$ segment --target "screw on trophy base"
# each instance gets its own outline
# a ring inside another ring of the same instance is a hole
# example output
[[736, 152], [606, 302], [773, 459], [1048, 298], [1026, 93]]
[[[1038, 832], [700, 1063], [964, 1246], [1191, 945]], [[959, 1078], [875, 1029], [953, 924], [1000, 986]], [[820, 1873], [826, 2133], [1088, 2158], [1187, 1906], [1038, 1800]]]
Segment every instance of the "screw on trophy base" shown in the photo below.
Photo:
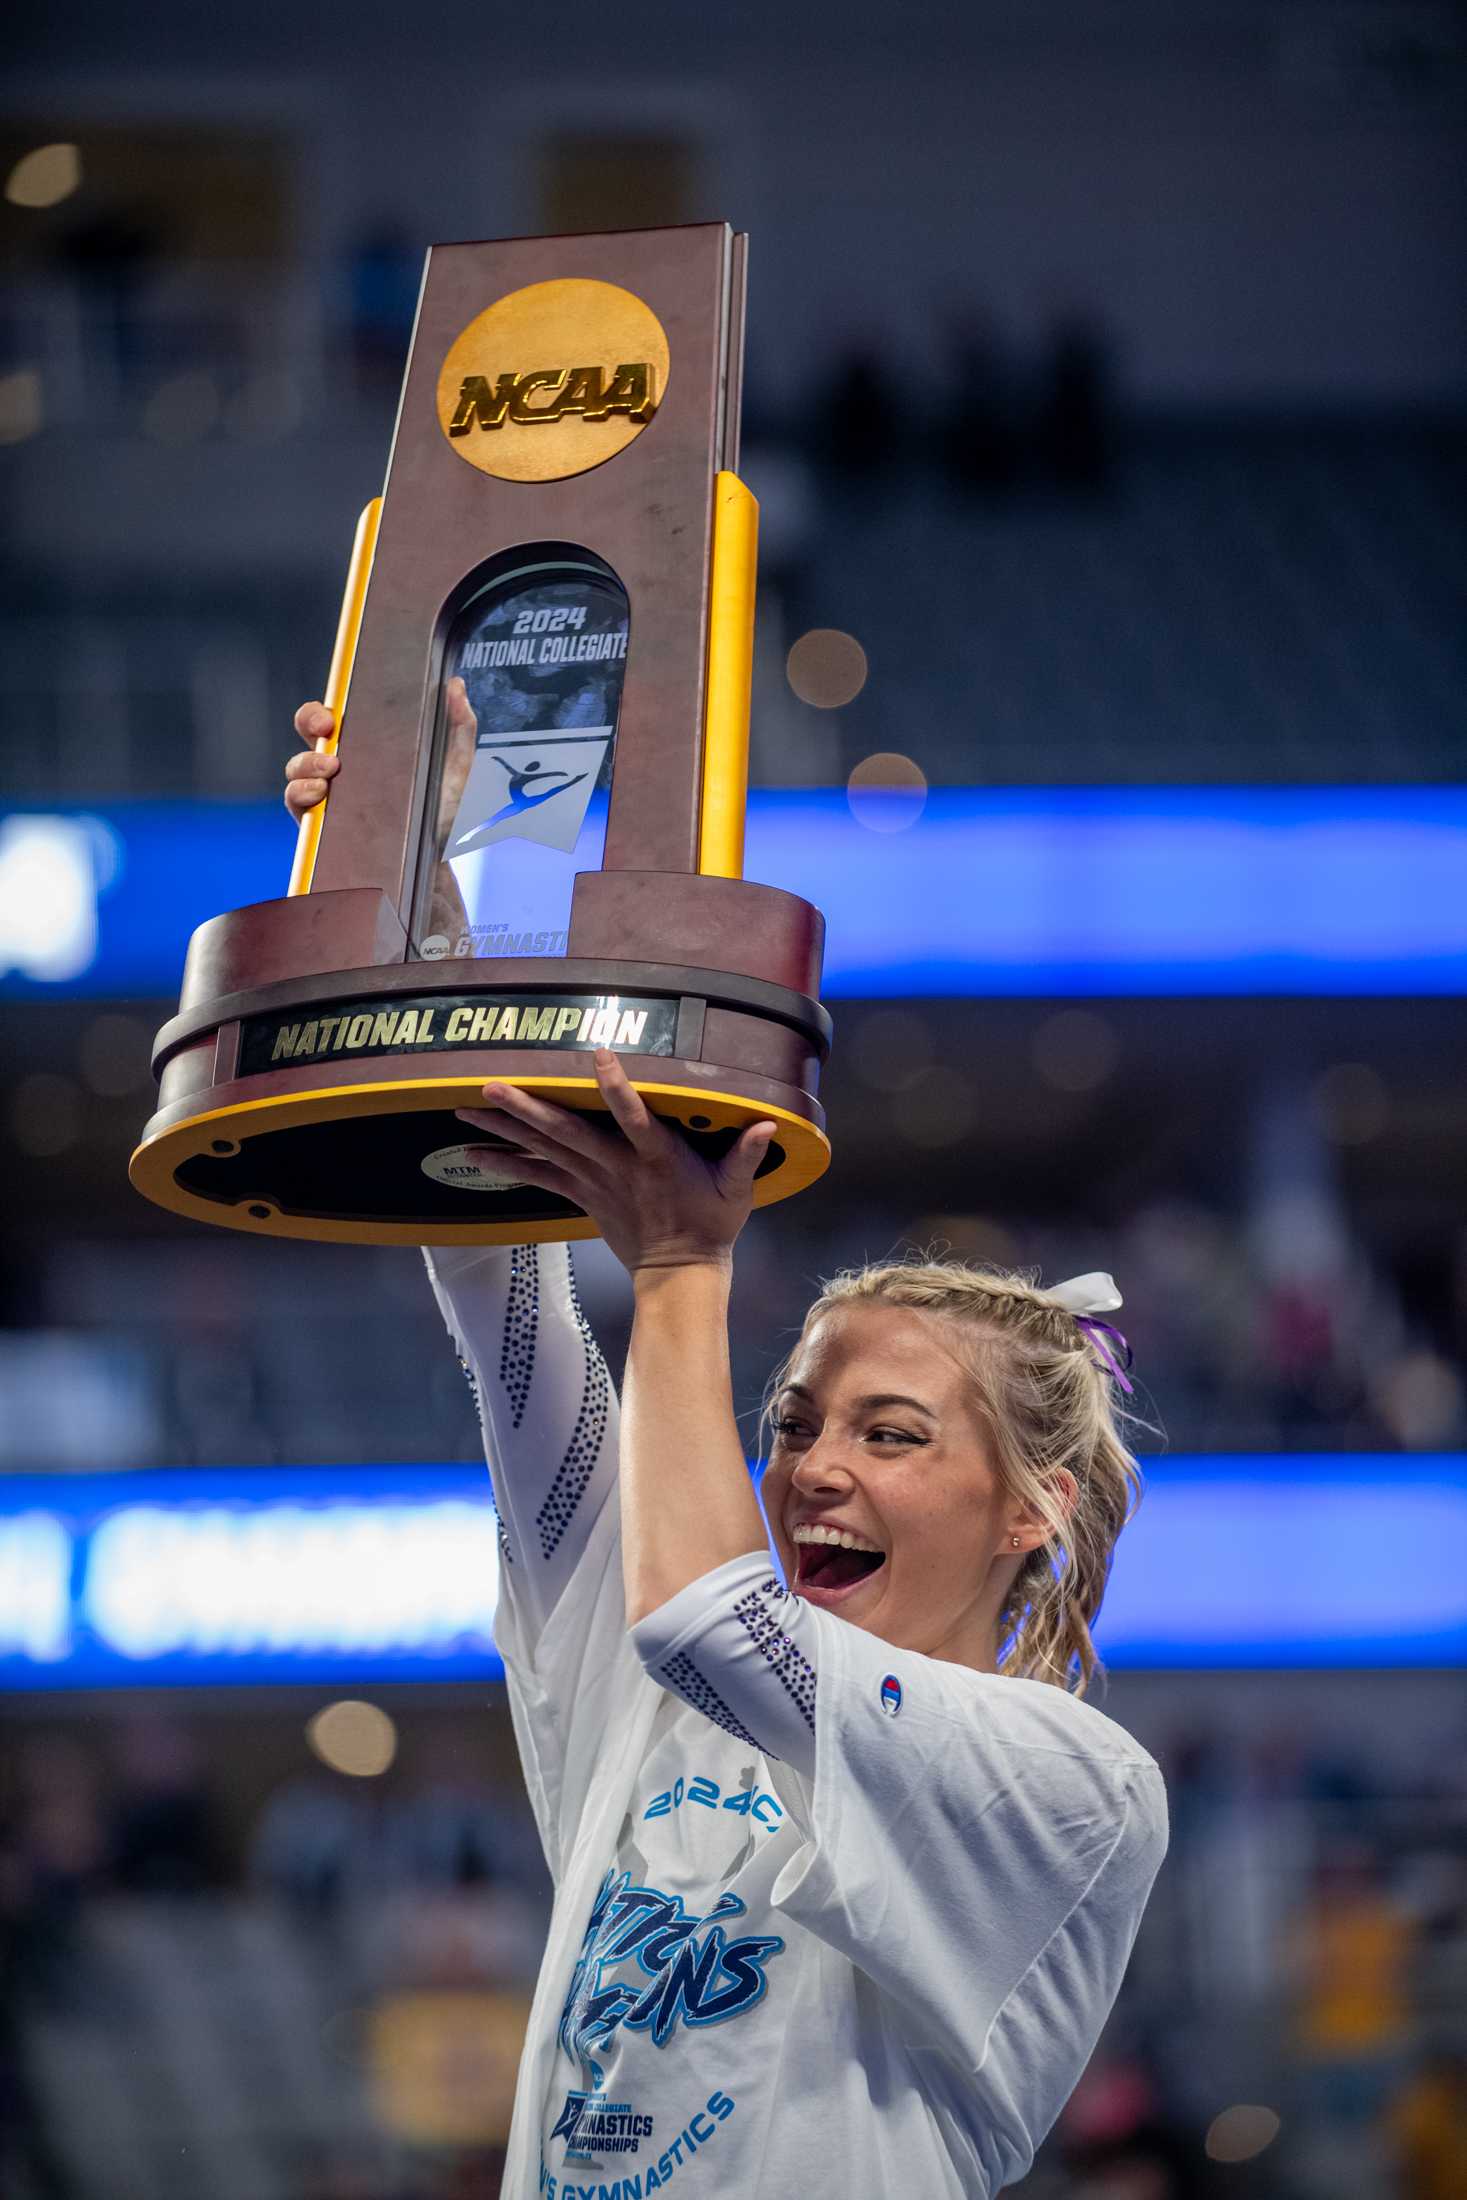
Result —
[[745, 241], [721, 225], [437, 248], [430, 255], [387, 485], [360, 524], [326, 696], [346, 769], [301, 827], [288, 894], [214, 917], [192, 935], [178, 1012], [156, 1039], [159, 1105], [130, 1164], [144, 1196], [195, 1219], [267, 1235], [375, 1243], [525, 1242], [596, 1235], [580, 1208], [513, 1178], [513, 1154], [456, 1120], [490, 1078], [600, 1113], [592, 1050], [612, 1048], [650, 1108], [716, 1159], [756, 1120], [777, 1124], [754, 1191], [762, 1206], [821, 1176], [830, 1157], [816, 1092], [831, 1028], [818, 999], [824, 922], [799, 896], [742, 880], [757, 507], [736, 474]]

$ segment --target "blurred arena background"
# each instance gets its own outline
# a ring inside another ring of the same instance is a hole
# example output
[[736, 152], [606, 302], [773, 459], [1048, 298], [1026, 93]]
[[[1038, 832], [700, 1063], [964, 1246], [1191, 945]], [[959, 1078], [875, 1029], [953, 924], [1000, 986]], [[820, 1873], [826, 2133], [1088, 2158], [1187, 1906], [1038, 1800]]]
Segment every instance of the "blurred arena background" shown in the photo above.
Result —
[[[1119, 1279], [1142, 1392], [1150, 1495], [1116, 1562], [1104, 1707], [1156, 1752], [1171, 1786], [1173, 1844], [1109, 2031], [1022, 2191], [1032, 2200], [1458, 2200], [1467, 2190], [1467, 1109], [1467, 807], [1461, 789], [1467, 673], [1467, 21], [1459, 8], [1392, 0], [1043, 0], [923, 7], [563, 5], [535, 12], [155, 1], [134, 9], [16, 6], [1, 117], [0, 470], [6, 484], [0, 622], [0, 1166], [0, 2192], [6, 2200], [482, 2200], [492, 2195], [549, 1897], [492, 1653], [493, 1541], [473, 1544], [487, 1498], [470, 1401], [413, 1254], [251, 1242], [178, 1224], [130, 1192], [124, 1165], [150, 1106], [149, 1039], [172, 1009], [188, 930], [215, 909], [285, 891], [293, 840], [279, 797], [294, 705], [321, 692], [355, 514], [381, 481], [424, 248], [435, 240], [728, 218], [752, 238], [744, 463], [763, 510], [750, 873], [802, 887], [831, 915], [831, 1174], [751, 1227], [741, 1254], [736, 1373], [748, 1415], [821, 1274], [905, 1243]], [[585, 1300], [614, 1358], [626, 1334], [618, 1271], [595, 1247], [578, 1257]], [[375, 1539], [387, 1504], [406, 1559], [384, 1580]]]

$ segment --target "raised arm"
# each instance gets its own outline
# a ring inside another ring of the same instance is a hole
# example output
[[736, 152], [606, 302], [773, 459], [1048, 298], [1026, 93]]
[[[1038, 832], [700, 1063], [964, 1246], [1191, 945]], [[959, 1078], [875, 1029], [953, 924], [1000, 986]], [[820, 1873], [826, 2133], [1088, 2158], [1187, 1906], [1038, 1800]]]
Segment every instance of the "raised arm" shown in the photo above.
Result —
[[[732, 1734], [813, 1777], [819, 1636], [814, 1615], [785, 1590], [773, 1569], [733, 1416], [727, 1352], [727, 1278], [715, 1267], [676, 1268], [640, 1276], [622, 1436], [621, 1519], [631, 1638], [642, 1664], [655, 1680]], [[537, 1638], [609, 1494], [616, 1474], [618, 1403], [592, 1340], [583, 1380], [568, 1312], [580, 1321], [565, 1247], [429, 1253], [429, 1274], [477, 1400], [495, 1487], [506, 1592], [517, 1601], [526, 1633]], [[580, 1432], [605, 1426], [601, 1452], [583, 1488]], [[537, 1383], [545, 1386], [540, 1410], [532, 1404]], [[732, 1565], [709, 1554], [734, 1550]]]
[[733, 1243], [749, 1213], [756, 1172], [776, 1128], [772, 1122], [751, 1126], [718, 1165], [706, 1164], [686, 1141], [652, 1115], [611, 1051], [595, 1055], [596, 1077], [611, 1121], [598, 1121], [497, 1082], [484, 1086], [488, 1108], [459, 1114], [515, 1146], [515, 1176], [572, 1200], [595, 1218], [604, 1238], [633, 1277], [635, 1310], [626, 1377], [627, 1411], [621, 1462], [622, 1545], [627, 1617], [633, 1625], [701, 1576], [733, 1559], [766, 1549], [766, 1534], [740, 1443], [729, 1381], [727, 1303]]

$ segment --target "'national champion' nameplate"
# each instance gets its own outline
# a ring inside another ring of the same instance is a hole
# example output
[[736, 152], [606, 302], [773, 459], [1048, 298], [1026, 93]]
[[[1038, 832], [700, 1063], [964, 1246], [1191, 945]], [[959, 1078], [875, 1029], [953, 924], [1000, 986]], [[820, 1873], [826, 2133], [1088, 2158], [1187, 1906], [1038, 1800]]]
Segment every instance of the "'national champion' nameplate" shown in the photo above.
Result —
[[644, 1056], [673, 1055], [679, 1005], [677, 1000], [563, 993], [544, 999], [473, 992], [356, 1001], [322, 1017], [296, 1012], [244, 1019], [240, 1031], [240, 1074], [248, 1075], [290, 1064], [315, 1063], [342, 1056], [354, 1059], [418, 1052], [537, 1047], [568, 1049], [604, 1048]]

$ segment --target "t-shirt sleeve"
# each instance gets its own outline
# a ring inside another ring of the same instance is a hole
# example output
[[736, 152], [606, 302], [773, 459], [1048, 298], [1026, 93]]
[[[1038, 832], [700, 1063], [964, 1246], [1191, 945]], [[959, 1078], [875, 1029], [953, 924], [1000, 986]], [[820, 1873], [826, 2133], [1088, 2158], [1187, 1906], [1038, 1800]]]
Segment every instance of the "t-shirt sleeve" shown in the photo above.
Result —
[[[1085, 2066], [1120, 1987], [1144, 1906], [1167, 1845], [1166, 1793], [1156, 1764], [1111, 1721], [1058, 1689], [997, 1674], [983, 1674], [895, 1648], [831, 1614], [803, 1605], [796, 1637], [811, 1634], [819, 1675], [813, 1779], [777, 1766], [771, 1777], [804, 1840], [773, 1886], [773, 1905], [849, 1959], [887, 1996], [907, 2044], [958, 2078], [955, 2101], [980, 2102], [992, 2146], [997, 2128], [1006, 2182], [1018, 2176]], [[1010, 2054], [1008, 2033], [1018, 2033], [1023, 2052]]]
[[930, 2093], [990, 2164], [996, 2186], [1017, 2181], [1084, 2068], [1117, 1995], [1168, 1834], [1165, 1790], [1155, 1762], [1103, 1714], [1049, 1685], [971, 1670], [900, 1649], [786, 1592], [767, 1551], [748, 1552], [692, 1582], [630, 1631], [645, 1671], [738, 1739], [760, 1749], [801, 1843], [775, 1879], [772, 1904], [862, 1971], [884, 1995], [901, 2038], [926, 2069]]
[[1058, 1689], [997, 1674], [984, 1674], [895, 1647], [785, 1591], [766, 1550], [733, 1560], [688, 1585], [631, 1630], [644, 1670], [728, 1732], [760, 1750], [802, 1843], [774, 1883], [773, 1904], [859, 1968], [886, 1995], [907, 2045], [946, 2071], [959, 2117], [982, 2102], [983, 2143], [1013, 2182], [1084, 2068], [1116, 1996], [1167, 1840], [1166, 1794], [1156, 1764], [1115, 1723]]
[[809, 1609], [785, 1592], [766, 1548], [735, 1558], [689, 1584], [631, 1628], [632, 1641], [648, 1675], [739, 1740], [814, 1777], [817, 1675], [815, 1631], [801, 1624]]

